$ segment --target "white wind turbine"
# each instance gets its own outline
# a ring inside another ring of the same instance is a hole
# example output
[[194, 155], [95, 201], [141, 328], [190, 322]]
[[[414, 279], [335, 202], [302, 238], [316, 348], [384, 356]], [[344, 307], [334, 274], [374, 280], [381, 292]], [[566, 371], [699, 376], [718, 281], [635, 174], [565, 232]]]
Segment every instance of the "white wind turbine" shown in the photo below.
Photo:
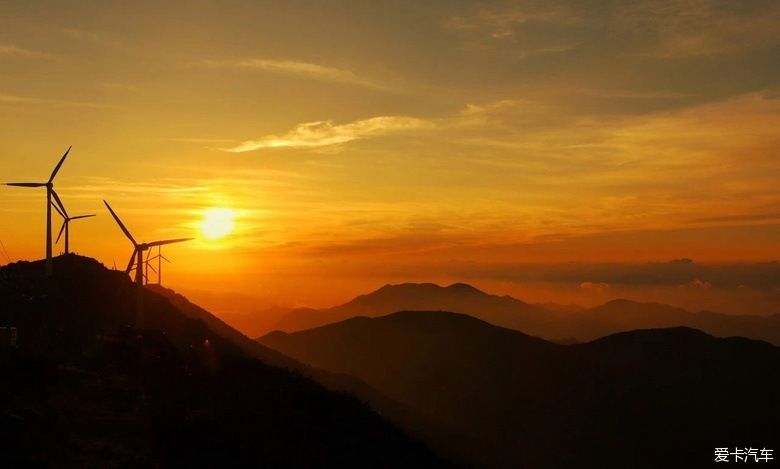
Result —
[[72, 147], [71, 145], [67, 150], [56, 165], [47, 182], [43, 183], [28, 183], [24, 182], [18, 183], [5, 183], [9, 186], [24, 187], [46, 187], [47, 192], [46, 213], [46, 263], [45, 267], [46, 277], [51, 276], [53, 268], [52, 265], [52, 244], [51, 221], [51, 215], [52, 197], [56, 201], [59, 206], [64, 209], [60, 200], [53, 186], [54, 179], [60, 169]]
[[144, 282], [144, 253], [153, 247], [182, 242], [191, 240], [194, 238], [183, 238], [155, 241], [147, 243], [138, 243], [133, 237], [108, 203], [104, 200], [105, 205], [123, 232], [133, 245], [134, 249], [132, 253], [125, 272], [129, 274], [135, 265], [135, 282], [137, 286], [137, 291], [136, 312], [137, 316], [136, 321], [138, 329], [143, 327], [143, 302], [142, 289]]
[[64, 243], [64, 252], [66, 255], [69, 254], [69, 226], [71, 221], [79, 219], [94, 217], [94, 214], [83, 215], [73, 216], [69, 216], [66, 211], [64, 205], [60, 204], [60, 206], [58, 209], [57, 205], [51, 204], [57, 212], [63, 219], [63, 223], [56, 239], [54, 243], [57, 244], [59, 241], [64, 231], [65, 236]]

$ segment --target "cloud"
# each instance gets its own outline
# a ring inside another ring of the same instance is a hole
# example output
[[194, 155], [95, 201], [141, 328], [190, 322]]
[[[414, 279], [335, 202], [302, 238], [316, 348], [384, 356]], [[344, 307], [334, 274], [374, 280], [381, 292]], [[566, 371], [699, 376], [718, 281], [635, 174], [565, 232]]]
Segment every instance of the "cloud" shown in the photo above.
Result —
[[244, 142], [237, 146], [223, 149], [225, 151], [241, 153], [266, 148], [316, 148], [342, 144], [357, 140], [400, 133], [415, 130], [435, 128], [436, 124], [433, 121], [405, 116], [379, 116], [343, 124], [335, 124], [331, 121], [320, 121], [300, 124], [286, 134], [265, 136], [259, 139]]
[[615, 16], [617, 24], [625, 30], [643, 30], [656, 39], [654, 44], [629, 54], [643, 57], [676, 59], [699, 56], [713, 56], [733, 53], [770, 44], [777, 44], [777, 25], [780, 20], [780, 8], [777, 4], [759, 2], [740, 4], [733, 4], [708, 0], [701, 0], [690, 2], [641, 2], [624, 6]]
[[213, 68], [230, 68], [256, 70], [302, 77], [322, 81], [352, 85], [381, 90], [390, 90], [389, 87], [377, 81], [362, 77], [349, 70], [342, 69], [311, 63], [287, 60], [276, 60], [251, 58], [227, 61], [220, 61], [208, 60], [200, 62], [200, 65]]
[[713, 288], [712, 284], [709, 282], [698, 279], [694, 279], [692, 280], [685, 285], [693, 288], [704, 289], [709, 289]]
[[187, 137], [173, 137], [171, 138], [165, 138], [166, 141], [181, 143], [204, 144], [223, 144], [235, 142], [235, 140], [222, 138], [209, 138]]
[[[576, 49], [579, 53], [576, 60], [586, 65], [593, 57], [621, 59], [632, 57], [641, 60], [654, 59], [684, 62], [704, 58], [716, 58], [763, 49], [770, 52], [780, 44], [777, 28], [780, 17], [780, 6], [775, 2], [725, 2], [717, 0], [633, 0], [625, 2], [603, 2], [594, 10], [592, 2], [576, 0], [552, 7], [544, 2], [523, 1], [513, 2], [511, 6], [489, 5], [447, 17], [441, 24], [444, 29], [457, 34], [465, 40], [465, 47], [481, 54], [497, 54], [504, 58], [522, 59]], [[597, 67], [602, 65], [600, 61], [590, 63]]]
[[705, 223], [740, 222], [752, 223], [759, 222], [776, 222], [780, 221], [780, 213], [774, 212], [772, 213], [738, 214], [734, 215], [723, 215], [698, 218], [692, 221]]
[[0, 104], [21, 104], [44, 105], [49, 105], [73, 107], [99, 108], [113, 108], [113, 106], [87, 102], [52, 99], [9, 95], [0, 93]]
[[475, 32], [487, 35], [494, 39], [511, 39], [515, 37], [517, 28], [527, 23], [573, 23], [578, 20], [568, 12], [561, 10], [542, 9], [536, 10], [513, 7], [505, 9], [482, 9], [475, 13], [448, 17], [442, 24], [446, 30], [462, 32]]
[[139, 91], [139, 87], [133, 84], [117, 82], [108, 82], [100, 85], [105, 89], [113, 91], [134, 92]]
[[780, 286], [780, 262], [717, 264], [700, 264], [688, 259], [679, 259], [665, 262], [631, 263], [586, 263], [540, 264], [511, 263], [503, 264], [466, 264], [450, 267], [456, 271], [472, 277], [506, 280], [516, 282], [542, 282], [580, 285], [580, 289], [592, 289], [622, 286], [686, 286], [700, 289], [723, 288], [732, 289], [745, 286], [757, 289], [772, 290]]
[[106, 33], [74, 28], [66, 28], [62, 30], [64, 34], [72, 38], [82, 40], [87, 40], [97, 42], [101, 42], [106, 38]]
[[602, 282], [595, 282], [585, 281], [580, 283], [580, 288], [584, 290], [588, 290], [593, 291], [602, 292], [609, 289], [609, 284]]
[[43, 52], [27, 49], [11, 44], [0, 44], [0, 57], [13, 57], [35, 59], [52, 59], [51, 55]]
[[559, 54], [571, 51], [575, 47], [567, 45], [552, 45], [534, 49], [522, 50], [516, 53], [516, 58], [521, 59], [525, 59], [540, 56], [555, 54]]

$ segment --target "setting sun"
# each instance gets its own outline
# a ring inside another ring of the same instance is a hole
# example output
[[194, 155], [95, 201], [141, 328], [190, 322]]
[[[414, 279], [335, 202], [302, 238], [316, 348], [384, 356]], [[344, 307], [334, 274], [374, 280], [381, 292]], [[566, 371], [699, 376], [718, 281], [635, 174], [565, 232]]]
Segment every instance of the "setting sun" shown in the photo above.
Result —
[[226, 236], [232, 232], [234, 228], [234, 224], [235, 214], [234, 210], [227, 208], [208, 208], [203, 213], [203, 218], [200, 224], [201, 231], [206, 238], [211, 239], [218, 239]]

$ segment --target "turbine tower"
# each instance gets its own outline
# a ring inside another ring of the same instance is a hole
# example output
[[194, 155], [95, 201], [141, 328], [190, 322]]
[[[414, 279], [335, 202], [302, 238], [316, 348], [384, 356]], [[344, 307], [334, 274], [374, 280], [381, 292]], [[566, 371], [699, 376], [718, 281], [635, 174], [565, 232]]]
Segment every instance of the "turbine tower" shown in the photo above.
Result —
[[5, 185], [20, 187], [46, 187], [47, 192], [46, 213], [46, 261], [45, 272], [47, 277], [51, 276], [52, 272], [52, 244], [51, 221], [51, 215], [52, 197], [62, 209], [62, 204], [54, 188], [53, 182], [55, 177], [60, 169], [72, 147], [71, 145], [58, 162], [51, 174], [47, 182], [43, 183], [8, 183]]
[[[173, 263], [168, 258], [161, 253], [161, 246], [158, 246], [157, 254], [151, 257], [147, 256], [146, 263], [147, 268], [151, 268], [153, 272], [157, 274], [157, 285], [161, 285], [162, 267], [162, 262], [163, 260], [169, 263]], [[152, 265], [152, 261], [157, 260], [157, 266], [156, 270]], [[149, 283], [148, 272], [147, 270], [147, 284]]]
[[134, 248], [127, 266], [126, 271], [128, 275], [135, 265], [135, 281], [137, 289], [136, 310], [136, 328], [143, 328], [144, 317], [142, 288], [144, 283], [144, 253], [153, 247], [182, 242], [191, 240], [194, 238], [183, 238], [155, 241], [147, 243], [138, 243], [116, 214], [108, 203], [104, 199], [104, 203], [124, 234], [131, 242]]
[[[144, 273], [145, 284], [150, 285], [149, 270], [150, 268], [154, 273], [159, 275], [157, 270], [152, 266], [152, 261], [158, 256], [150, 257], [152, 251], [151, 249], [147, 251], [146, 257], [144, 261], [145, 272]], [[158, 245], [158, 249], [160, 248]]]
[[92, 214], [75, 216], [69, 216], [66, 211], [64, 206], [60, 202], [60, 206], [58, 209], [57, 205], [53, 204], [52, 205], [57, 212], [63, 219], [63, 223], [56, 239], [54, 243], [57, 244], [59, 241], [64, 231], [65, 236], [64, 243], [64, 252], [66, 255], [69, 254], [69, 226], [71, 221], [79, 219], [94, 217], [96, 215]]

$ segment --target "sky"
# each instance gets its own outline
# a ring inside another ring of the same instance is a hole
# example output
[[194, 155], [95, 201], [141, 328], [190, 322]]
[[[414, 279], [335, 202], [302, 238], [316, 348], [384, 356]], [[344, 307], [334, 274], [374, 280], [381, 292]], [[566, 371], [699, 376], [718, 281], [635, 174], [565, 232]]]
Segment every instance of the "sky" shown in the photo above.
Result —
[[[101, 204], [107, 200], [139, 240], [194, 236], [194, 241], [168, 248], [163, 282], [192, 294], [214, 292], [247, 295], [247, 304], [330, 305], [388, 283], [407, 281], [469, 282], [497, 293], [511, 293], [535, 301], [595, 302], [623, 295], [740, 312], [779, 312], [780, 275], [774, 265], [780, 256], [780, 33], [780, 4], [774, 1], [382, 1], [194, 1], [190, 2], [42, 1], [0, 1], [0, 181], [43, 181], [69, 145], [74, 146], [54, 185], [71, 214], [96, 213], [97, 217], [72, 223], [71, 249], [123, 269], [132, 249]], [[0, 187], [0, 238], [12, 260], [41, 258], [44, 252], [44, 190]], [[682, 259], [706, 267], [674, 282], [626, 282], [624, 277], [602, 279], [605, 265], [637, 270]], [[702, 275], [725, 269], [733, 279], [723, 285]]]

